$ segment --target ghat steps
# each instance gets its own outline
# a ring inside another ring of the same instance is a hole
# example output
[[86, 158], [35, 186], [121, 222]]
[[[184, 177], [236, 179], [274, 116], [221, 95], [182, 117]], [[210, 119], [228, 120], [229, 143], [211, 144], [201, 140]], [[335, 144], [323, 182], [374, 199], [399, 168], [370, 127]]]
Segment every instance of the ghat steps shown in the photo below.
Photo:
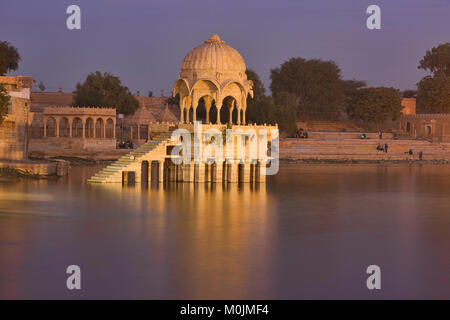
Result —
[[[423, 151], [423, 160], [450, 160], [450, 143], [439, 143], [420, 140], [412, 140], [372, 139], [365, 140], [355, 139], [331, 140], [301, 139], [280, 139], [280, 158], [296, 160], [299, 159], [308, 159], [323, 160], [327, 159], [338, 160], [401, 160], [418, 159], [418, 152]], [[388, 143], [388, 153], [382, 152], [376, 149], [378, 144], [384, 145]], [[414, 152], [412, 157], [407, 153], [410, 149]]]
[[140, 166], [142, 161], [146, 160], [150, 162], [152, 160], [160, 160], [166, 156], [166, 148], [171, 142], [171, 136], [172, 132], [165, 132], [155, 137], [151, 140], [145, 143], [136, 149], [125, 155], [120, 158], [100, 171], [89, 179], [88, 182], [95, 183], [122, 182], [122, 172], [127, 171], [136, 171], [136, 168]]

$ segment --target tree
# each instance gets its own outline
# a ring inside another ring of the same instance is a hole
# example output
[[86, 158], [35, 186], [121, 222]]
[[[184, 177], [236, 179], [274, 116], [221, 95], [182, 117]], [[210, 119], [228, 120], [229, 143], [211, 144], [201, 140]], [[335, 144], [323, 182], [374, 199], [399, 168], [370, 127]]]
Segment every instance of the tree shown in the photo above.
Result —
[[81, 106], [89, 106], [102, 107], [117, 108], [117, 113], [128, 114], [134, 113], [139, 106], [137, 99], [132, 95], [127, 87], [122, 85], [119, 78], [107, 72], [103, 73], [97, 71], [94, 73], [90, 73], [83, 84], [77, 82], [74, 100], [74, 105]]
[[351, 80], [343, 80], [341, 83], [342, 87], [342, 91], [345, 97], [345, 100], [342, 108], [343, 110], [347, 110], [348, 106], [358, 93], [358, 90], [366, 86], [366, 82], [353, 79]]
[[8, 109], [10, 101], [10, 97], [6, 89], [3, 85], [0, 84], [0, 123], [2, 123], [6, 114], [8, 113]]
[[410, 89], [408, 90], [404, 90], [403, 93], [403, 98], [416, 98], [417, 94], [417, 90], [414, 90]]
[[401, 104], [402, 96], [400, 91], [394, 88], [380, 87], [371, 87], [367, 88], [358, 89], [358, 92], [350, 102], [347, 108], [347, 113], [351, 119], [358, 119], [369, 122], [375, 123], [379, 129], [380, 124], [389, 118], [396, 120], [400, 115], [403, 108]]
[[275, 123], [276, 121], [274, 112], [275, 108], [272, 99], [268, 99], [265, 95], [265, 89], [263, 84], [259, 76], [255, 71], [251, 69], [246, 69], [247, 79], [253, 81], [253, 91], [254, 95], [253, 98], [247, 96], [247, 107], [246, 118], [248, 122], [253, 123], [261, 124], [266, 123]]
[[270, 87], [272, 92], [275, 96], [279, 93], [284, 91], [295, 95], [298, 99], [298, 114], [300, 118], [307, 119], [333, 120], [339, 117], [342, 106], [345, 101], [345, 96], [343, 92], [341, 76], [341, 71], [334, 61], [323, 61], [319, 59], [312, 59], [308, 60], [301, 58], [291, 58], [279, 67], [271, 70], [271, 83]]
[[18, 69], [18, 64], [21, 59], [17, 49], [8, 42], [6, 41], [0, 41], [0, 76], [5, 74], [10, 71], [13, 71]]
[[297, 130], [297, 126], [296, 122], [297, 116], [297, 106], [298, 104], [296, 95], [286, 92], [280, 92], [274, 97], [275, 103], [275, 114], [277, 122], [281, 131], [285, 132], [289, 135], [293, 135]]
[[153, 97], [153, 91], [148, 91], [148, 97]]
[[423, 58], [419, 63], [418, 69], [428, 70], [432, 75], [425, 76], [417, 85], [418, 89], [417, 96], [417, 108], [418, 112], [437, 113], [446, 113], [450, 112], [450, 94], [449, 90], [450, 86], [450, 43], [445, 43], [428, 50]]
[[421, 69], [427, 70], [431, 72], [433, 76], [450, 76], [450, 43], [445, 43], [433, 48], [430, 50], [428, 50], [422, 60], [420, 60], [418, 68]]
[[450, 113], [450, 77], [444, 76], [427, 76], [422, 79], [418, 84], [417, 102], [417, 108], [419, 112], [424, 113]]

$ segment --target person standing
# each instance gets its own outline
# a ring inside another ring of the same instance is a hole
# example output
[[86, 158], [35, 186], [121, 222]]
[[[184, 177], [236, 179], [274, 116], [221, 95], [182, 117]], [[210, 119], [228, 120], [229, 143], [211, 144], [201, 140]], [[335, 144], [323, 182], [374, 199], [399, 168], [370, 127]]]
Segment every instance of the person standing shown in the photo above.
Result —
[[423, 157], [423, 153], [421, 150], [419, 153], [419, 160], [422, 161]]
[[385, 144], [385, 148], [384, 149], [385, 153], [388, 153], [388, 144]]
[[382, 138], [383, 133], [381, 129], [379, 131], [379, 139], [383, 139]]

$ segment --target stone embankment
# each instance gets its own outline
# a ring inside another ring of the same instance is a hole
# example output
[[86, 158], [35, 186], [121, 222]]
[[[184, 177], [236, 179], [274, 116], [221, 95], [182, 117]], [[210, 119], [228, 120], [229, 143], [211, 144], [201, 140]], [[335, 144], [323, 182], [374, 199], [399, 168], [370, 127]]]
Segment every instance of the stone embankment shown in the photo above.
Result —
[[[422, 151], [423, 155], [423, 161], [436, 161], [443, 162], [450, 161], [450, 143], [441, 143], [417, 140], [369, 139], [365, 140], [359, 139], [324, 140], [318, 139], [300, 139], [286, 138], [280, 140], [280, 159], [287, 160], [310, 160], [351, 162], [356, 161], [404, 161], [419, 160], [419, 152]], [[388, 144], [388, 153], [377, 150], [378, 144], [383, 145]], [[407, 153], [411, 148], [413, 155], [411, 156]]]

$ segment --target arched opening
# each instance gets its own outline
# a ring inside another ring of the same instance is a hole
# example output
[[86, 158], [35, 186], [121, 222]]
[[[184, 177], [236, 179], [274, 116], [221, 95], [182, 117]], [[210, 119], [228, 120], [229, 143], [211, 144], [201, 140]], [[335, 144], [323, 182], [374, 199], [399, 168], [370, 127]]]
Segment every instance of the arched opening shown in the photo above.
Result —
[[406, 131], [409, 132], [411, 131], [411, 124], [412, 123], [408, 122], [406, 124]]
[[136, 139], [138, 139], [138, 125], [134, 125], [136, 124], [130, 126], [130, 138], [131, 140]]
[[426, 126], [426, 133], [427, 135], [431, 135], [432, 133], [432, 127], [433, 126], [430, 125]]
[[102, 118], [98, 118], [96, 121], [95, 126], [95, 137], [98, 138], [104, 138], [104, 122]]
[[217, 115], [218, 111], [217, 107], [215, 103], [215, 101], [213, 101], [213, 102], [210, 109], [209, 115], [210, 123], [214, 124], [218, 124], [217, 121]]
[[49, 117], [46, 121], [46, 136], [49, 137], [56, 137], [56, 122], [55, 118], [51, 117]]
[[59, 137], [69, 137], [70, 133], [69, 121], [68, 120], [66, 117], [61, 117], [59, 121]]
[[189, 114], [188, 113], [187, 108], [183, 108], [183, 115], [182, 119], [184, 119], [184, 122], [182, 123], [189, 123], [189, 117], [188, 119]]
[[106, 136], [106, 138], [114, 138], [114, 121], [110, 118], [108, 118], [106, 122], [105, 132]]
[[187, 120], [188, 118], [188, 123], [193, 123], [193, 108], [191, 108], [193, 107], [189, 108], [188, 112], [188, 116]]
[[203, 123], [201, 124], [206, 124], [206, 111], [205, 102], [202, 97], [200, 100], [199, 98], [198, 104], [196, 110], [196, 121], [200, 121]]
[[82, 120], [78, 117], [77, 117], [73, 119], [72, 124], [72, 137], [76, 138], [80, 138], [82, 137], [83, 125]]
[[237, 107], [235, 98], [231, 96], [228, 96], [223, 99], [223, 106], [221, 109], [221, 123], [237, 124]]
[[88, 138], [92, 138], [94, 135], [94, 126], [93, 119], [91, 118], [87, 118], [85, 124], [85, 137]]
[[148, 129], [148, 125], [139, 125], [139, 137], [140, 139], [144, 139], [147, 140], [148, 138], [148, 134], [149, 130]]

